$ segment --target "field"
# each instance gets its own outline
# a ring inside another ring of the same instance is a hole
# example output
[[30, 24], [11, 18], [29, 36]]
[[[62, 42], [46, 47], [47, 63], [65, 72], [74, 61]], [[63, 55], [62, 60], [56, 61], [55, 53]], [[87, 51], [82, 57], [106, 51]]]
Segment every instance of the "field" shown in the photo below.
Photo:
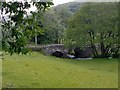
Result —
[[3, 87], [15, 88], [117, 88], [118, 86], [118, 60], [116, 59], [102, 59], [84, 60], [80, 60], [66, 59], [62, 59], [50, 56], [45, 56], [39, 53], [34, 53], [31, 55], [16, 55], [10, 56], [6, 54], [2, 63], [3, 72], [2, 73], [3, 78], [2, 76], [3, 84], [2, 82]]
[[2, 72], [1, 74], [2, 70], [2, 60], [0, 55], [0, 90], [2, 87]]

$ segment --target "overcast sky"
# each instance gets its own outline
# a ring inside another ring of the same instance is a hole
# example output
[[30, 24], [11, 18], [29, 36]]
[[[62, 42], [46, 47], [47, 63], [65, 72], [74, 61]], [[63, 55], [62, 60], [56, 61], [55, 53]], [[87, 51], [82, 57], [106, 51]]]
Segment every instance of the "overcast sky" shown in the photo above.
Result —
[[73, 1], [78, 2], [116, 2], [120, 1], [120, 0], [53, 0], [53, 2], [55, 6], [61, 4]]
[[120, 0], [53, 0], [53, 2], [55, 6], [61, 4], [73, 1], [78, 2], [116, 2], [120, 1]]
[[69, 2], [73, 1], [75, 0], [53, 0], [54, 5], [57, 5]]
[[[60, 4], [71, 2], [74, 1], [74, 2], [117, 2], [120, 1], [120, 0], [53, 0], [53, 2], [55, 6], [59, 5]], [[29, 10], [31, 11], [32, 10], [34, 11], [36, 9], [35, 7], [31, 7]], [[14, 0], [14, 1], [22, 1], [22, 0]], [[11, 1], [11, 0], [6, 0], [6, 1]], [[30, 0], [27, 0], [27, 1], [30, 1]], [[44, 1], [44, 0], [41, 0], [41, 1]], [[33, 1], [34, 1], [34, 0]], [[49, 0], [48, 1], [49, 1]], [[51, 1], [51, 0], [50, 0]]]
[[[75, 1], [75, 2], [117, 2], [120, 1], [120, 0], [53, 0], [54, 5], [56, 6], [57, 5], [65, 3]], [[11, 1], [11, 0], [6, 0], [6, 1]], [[22, 0], [17, 0], [17, 1], [22, 1]], [[27, 1], [30, 1], [30, 0], [27, 0]], [[3, 0], [0, 0], [3, 1]], [[16, 0], [13, 0], [16, 1]], [[41, 1], [44, 1], [44, 0]], [[33, 0], [33, 1], [35, 1]], [[48, 1], [49, 1], [49, 0]], [[50, 1], [51, 1], [51, 0]]]

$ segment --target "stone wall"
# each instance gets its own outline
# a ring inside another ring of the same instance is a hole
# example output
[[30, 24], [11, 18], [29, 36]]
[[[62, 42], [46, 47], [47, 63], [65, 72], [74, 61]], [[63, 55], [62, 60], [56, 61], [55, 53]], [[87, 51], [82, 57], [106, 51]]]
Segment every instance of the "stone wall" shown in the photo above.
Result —
[[82, 50], [78, 47], [74, 49], [75, 54], [75, 58], [87, 58], [92, 57], [93, 54], [90, 48], [88, 47], [87, 47], [83, 50]]
[[42, 48], [42, 50], [45, 54], [50, 55], [51, 55], [55, 52], [58, 51], [64, 53], [62, 54], [68, 53], [68, 51], [64, 46], [63, 44], [51, 44], [53, 45], [48, 45]]
[[49, 45], [45, 45], [31, 46], [29, 45], [28, 47], [34, 51], [39, 51], [37, 52], [41, 51], [43, 54], [48, 55], [52, 55], [54, 52], [59, 51], [65, 54], [69, 53], [68, 52], [68, 51], [64, 46], [63, 44], [53, 44]]
[[[54, 52], [54, 55], [58, 53], [59, 52], [60, 53], [61, 52], [64, 56], [62, 57], [66, 57], [66, 55], [70, 53], [68, 53], [69, 50], [65, 48], [66, 47], [62, 44], [53, 44], [49, 45], [43, 45], [33, 46], [29, 46], [29, 48], [30, 48], [34, 51], [42, 52], [43, 54], [48, 55], [53, 55]], [[88, 47], [87, 47], [83, 50], [82, 50], [79, 48], [75, 48], [74, 51], [75, 55], [74, 53], [75, 57], [76, 58], [85, 58], [92, 57], [93, 54], [90, 48]]]

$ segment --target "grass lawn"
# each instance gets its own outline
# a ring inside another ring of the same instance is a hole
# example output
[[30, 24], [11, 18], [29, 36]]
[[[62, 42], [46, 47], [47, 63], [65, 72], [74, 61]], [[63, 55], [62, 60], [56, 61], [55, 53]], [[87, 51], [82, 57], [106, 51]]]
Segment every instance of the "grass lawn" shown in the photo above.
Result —
[[2, 70], [2, 60], [0, 55], [0, 90], [1, 90], [2, 86], [2, 72], [1, 74]]
[[70, 59], [62, 59], [54, 57], [49, 56], [45, 56], [39, 53], [34, 53], [31, 55], [12, 55], [14, 56], [5, 55], [4, 58], [5, 59], [2, 63], [3, 67], [2, 77], [3, 83], [2, 82], [3, 87], [23, 88], [117, 88], [118, 86], [118, 60], [116, 59], [99, 59], [87, 60], [83, 60], [79, 61]]

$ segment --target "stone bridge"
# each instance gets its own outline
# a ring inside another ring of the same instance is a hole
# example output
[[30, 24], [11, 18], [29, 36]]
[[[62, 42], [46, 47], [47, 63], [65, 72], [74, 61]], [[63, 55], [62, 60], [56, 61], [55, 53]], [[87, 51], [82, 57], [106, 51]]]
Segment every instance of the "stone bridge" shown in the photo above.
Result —
[[68, 51], [64, 46], [63, 44], [51, 44], [49, 45], [43, 45], [31, 46], [30, 44], [29, 48], [30, 48], [34, 51], [42, 51], [43, 54], [47, 55], [51, 55], [55, 52], [58, 51], [64, 54], [67, 54], [68, 52]]
[[[62, 44], [51, 44], [49, 45], [44, 45], [30, 46], [28, 47], [30, 48], [34, 51], [42, 52], [43, 54], [48, 55], [52, 55], [58, 57], [62, 57], [67, 58], [69, 53], [68, 52], [69, 50], [65, 48], [66, 47]], [[84, 58], [91, 57], [93, 54], [90, 48], [88, 47], [87, 47], [83, 50], [82, 50], [79, 48], [74, 48], [74, 52], [76, 52], [74, 54], [75, 58]]]

